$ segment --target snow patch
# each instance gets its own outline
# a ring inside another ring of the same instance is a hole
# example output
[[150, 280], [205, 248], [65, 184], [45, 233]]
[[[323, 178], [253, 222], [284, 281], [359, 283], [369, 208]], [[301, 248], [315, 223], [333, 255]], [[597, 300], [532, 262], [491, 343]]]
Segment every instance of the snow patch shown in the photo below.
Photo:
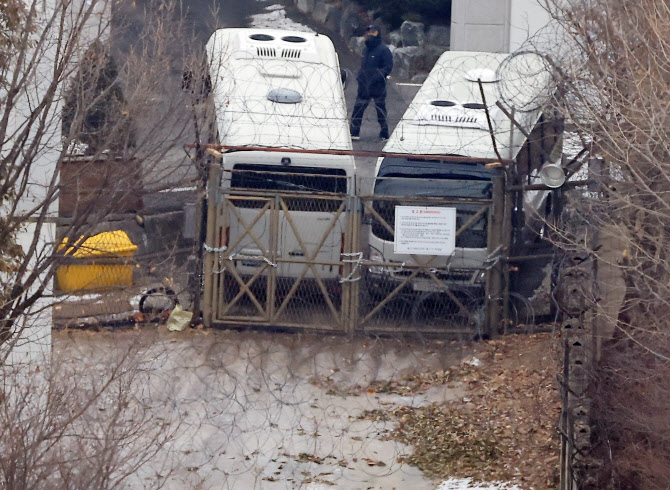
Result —
[[180, 187], [165, 189], [158, 191], [161, 193], [184, 192], [189, 191], [194, 191], [198, 190], [196, 186], [189, 186], [185, 187]]
[[475, 482], [470, 478], [459, 478], [461, 479], [451, 478], [451, 479], [444, 481], [438, 486], [436, 490], [468, 490], [472, 489], [489, 490], [522, 490], [518, 486], [510, 483], [500, 482]]
[[70, 295], [59, 297], [59, 300], [65, 298], [65, 302], [66, 301], [70, 303], [79, 302], [103, 303], [105, 299], [102, 294], [84, 294], [78, 295], [72, 294], [74, 295]]
[[313, 33], [314, 31], [310, 28], [286, 17], [286, 12], [280, 5], [271, 5], [265, 9], [270, 11], [267, 13], [252, 15], [251, 18], [251, 26], [261, 28], [270, 28]]
[[477, 357], [473, 357], [464, 361], [464, 364], [469, 365], [476, 367], [477, 367], [480, 365], [480, 361]]
[[563, 135], [563, 153], [568, 160], [575, 158], [584, 147], [582, 140], [578, 133], [576, 131], [572, 131], [566, 130]]

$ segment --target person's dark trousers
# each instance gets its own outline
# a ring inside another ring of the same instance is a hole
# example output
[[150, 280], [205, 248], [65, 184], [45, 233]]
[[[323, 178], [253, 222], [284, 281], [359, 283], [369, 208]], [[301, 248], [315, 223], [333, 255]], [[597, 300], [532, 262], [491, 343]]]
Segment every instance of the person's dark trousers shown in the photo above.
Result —
[[[351, 128], [351, 136], [359, 136], [363, 115], [372, 97], [362, 98], [364, 97], [357, 97], [352, 113]], [[389, 136], [389, 132], [387, 122], [387, 113], [385, 101], [386, 94], [384, 94], [374, 98], [375, 107], [379, 124], [381, 128], [380, 137], [387, 139]]]

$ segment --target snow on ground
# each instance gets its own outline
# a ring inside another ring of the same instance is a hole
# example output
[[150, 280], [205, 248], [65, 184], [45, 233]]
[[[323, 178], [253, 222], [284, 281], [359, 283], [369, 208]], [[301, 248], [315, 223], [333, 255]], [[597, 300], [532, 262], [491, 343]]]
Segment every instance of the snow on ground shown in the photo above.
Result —
[[467, 364], [476, 367], [480, 365], [480, 361], [477, 357], [473, 357], [470, 359], [466, 359], [468, 360], [464, 361], [464, 364]]
[[304, 488], [308, 489], [343, 488], [354, 490], [404, 488], [431, 490], [437, 485], [417, 468], [402, 461], [412, 448], [383, 437], [394, 427], [393, 421], [383, 418], [372, 420], [364, 415], [370, 411], [377, 413], [396, 406], [420, 406], [459, 399], [463, 394], [459, 387], [440, 385], [422, 394], [408, 396], [386, 393], [364, 392], [359, 395], [342, 394], [357, 386], [366, 386], [373, 381], [389, 381], [404, 373], [439, 371], [460, 363], [471, 352], [457, 347], [444, 350], [443, 345], [427, 341], [351, 339], [340, 337], [188, 329], [180, 333], [169, 333], [162, 327], [155, 331], [151, 328], [134, 331], [100, 332], [58, 332], [54, 351], [83, 372], [93, 372], [91, 367], [99, 364], [104, 355], [125, 349], [129, 345], [141, 345], [140, 360], [149, 376], [136, 389], [138, 399], [156, 421], [178, 428], [174, 438], [144, 467], [127, 482], [128, 488], [142, 488], [158, 474], [167, 475], [165, 467], [173, 468], [165, 482], [165, 489], [203, 488], [266, 489]]
[[438, 486], [436, 490], [469, 490], [473, 489], [488, 490], [520, 490], [520, 487], [509, 483], [493, 482], [481, 483], [475, 482], [470, 478], [465, 478], [463, 479], [450, 479], [443, 482]]
[[584, 144], [578, 133], [575, 131], [570, 131], [568, 130], [564, 132], [563, 139], [563, 152], [567, 159], [569, 160], [577, 156], [582, 149], [584, 148]]
[[267, 13], [252, 15], [251, 18], [250, 27], [269, 28], [291, 30], [303, 32], [314, 32], [312, 29], [304, 25], [294, 21], [286, 16], [286, 12], [281, 5], [275, 5], [277, 4], [266, 7]]

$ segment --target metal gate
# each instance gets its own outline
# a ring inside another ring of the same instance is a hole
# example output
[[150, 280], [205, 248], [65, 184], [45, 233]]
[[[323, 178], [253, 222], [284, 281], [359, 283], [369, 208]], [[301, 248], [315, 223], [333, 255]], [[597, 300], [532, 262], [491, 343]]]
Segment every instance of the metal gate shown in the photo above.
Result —
[[[487, 335], [491, 333], [491, 326], [499, 324], [501, 318], [505, 263], [501, 258], [505, 251], [501, 244], [503, 235], [502, 220], [495, 213], [503, 213], [502, 179], [494, 179], [487, 197], [440, 198], [436, 197], [385, 195], [376, 194], [358, 197], [362, 214], [357, 215], [365, 226], [355, 228], [364, 232], [356, 238], [365, 259], [361, 265], [362, 274], [355, 311], [357, 330], [370, 333], [405, 333]], [[451, 256], [421, 255], [414, 254], [400, 255], [392, 253], [396, 233], [395, 206], [438, 207], [456, 208], [456, 253]]]
[[206, 245], [203, 312], [205, 323], [212, 325], [251, 325], [326, 330], [344, 332], [352, 330], [350, 310], [350, 290], [342, 279], [351, 273], [352, 263], [346, 259], [352, 248], [352, 197], [346, 194], [298, 192], [265, 192], [236, 190], [215, 195], [215, 206], [210, 205]]
[[[302, 192], [260, 192], [256, 190], [210, 190], [204, 269], [203, 317], [206, 325], [233, 326], [249, 325], [352, 333], [358, 331], [369, 333], [487, 334], [500, 323], [503, 306], [505, 263], [500, 259], [504, 251], [501, 209], [504, 205], [502, 179], [497, 179], [490, 197], [457, 199]], [[398, 204], [421, 206], [452, 206], [458, 208], [456, 241], [478, 240], [477, 259], [472, 259], [467, 267], [454, 265], [459, 259], [434, 256], [412, 255], [400, 261], [379, 256], [374, 246], [375, 232], [392, 245], [394, 234], [393, 218], [383, 211]]]

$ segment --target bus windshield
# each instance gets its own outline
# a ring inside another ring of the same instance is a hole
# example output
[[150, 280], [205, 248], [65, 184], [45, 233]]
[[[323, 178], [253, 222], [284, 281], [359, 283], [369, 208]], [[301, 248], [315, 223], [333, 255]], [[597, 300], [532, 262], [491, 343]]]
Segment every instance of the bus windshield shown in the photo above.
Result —
[[[230, 178], [231, 192], [240, 191], [249, 191], [255, 194], [275, 196], [279, 194], [289, 210], [296, 211], [321, 212], [336, 212], [341, 206], [347, 191], [348, 178], [344, 169], [309, 167], [299, 167], [247, 164], [236, 164], [233, 168]], [[239, 200], [234, 201], [236, 206], [250, 208], [262, 207], [267, 200]], [[330, 195], [334, 197], [324, 197]]]
[[238, 164], [233, 167], [231, 179], [231, 188], [238, 189], [247, 189], [273, 191], [289, 191], [321, 192], [346, 194], [347, 184], [346, 172], [342, 169], [307, 167], [298, 167], [263, 165], [245, 164]]
[[[441, 161], [427, 161], [398, 158], [386, 158], [382, 162], [375, 181], [374, 194], [386, 198], [373, 201], [373, 208], [390, 226], [394, 228], [395, 206], [413, 204], [410, 199], [418, 197], [429, 197], [466, 199], [490, 199], [493, 185], [492, 180], [499, 172], [479, 164], [448, 163]], [[485, 213], [459, 235], [456, 243], [457, 247], [466, 247], [481, 248], [486, 247], [486, 227], [487, 219]], [[457, 210], [457, 228], [459, 228], [478, 212], [482, 204], [464, 202], [453, 205]], [[393, 241], [393, 235], [380, 223], [372, 221], [372, 233], [382, 240]], [[395, 199], [388, 199], [391, 195]]]

